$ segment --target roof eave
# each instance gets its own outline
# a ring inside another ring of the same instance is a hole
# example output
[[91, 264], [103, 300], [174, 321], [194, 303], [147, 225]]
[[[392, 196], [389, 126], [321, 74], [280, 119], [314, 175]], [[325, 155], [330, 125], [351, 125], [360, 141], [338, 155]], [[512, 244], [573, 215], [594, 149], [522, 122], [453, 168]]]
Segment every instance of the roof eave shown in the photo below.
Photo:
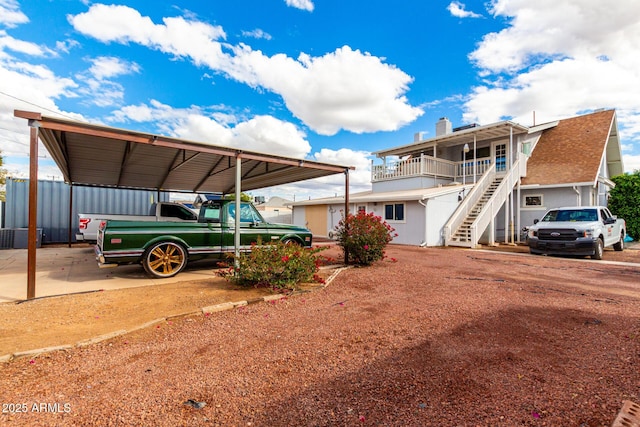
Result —
[[[513, 135], [527, 134], [529, 130], [528, 127], [509, 121], [503, 121], [487, 125], [475, 127], [430, 138], [425, 140], [374, 152], [372, 154], [380, 158], [388, 156], [400, 156], [410, 152], [440, 144], [454, 145], [472, 141], [475, 134], [477, 141], [508, 137], [513, 130]], [[504, 128], [506, 132], [495, 134], [489, 134], [490, 131], [500, 130]], [[506, 129], [510, 129], [508, 133]]]

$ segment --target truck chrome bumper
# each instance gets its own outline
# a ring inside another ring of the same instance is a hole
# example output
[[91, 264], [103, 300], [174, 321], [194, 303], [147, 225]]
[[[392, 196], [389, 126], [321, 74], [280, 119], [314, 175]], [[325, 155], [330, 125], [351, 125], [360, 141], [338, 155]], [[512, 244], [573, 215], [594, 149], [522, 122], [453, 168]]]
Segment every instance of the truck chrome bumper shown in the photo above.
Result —
[[114, 268], [118, 266], [118, 264], [108, 263], [107, 264], [104, 256], [100, 250], [99, 246], [95, 244], [94, 249], [94, 251], [96, 260], [98, 263], [99, 268]]

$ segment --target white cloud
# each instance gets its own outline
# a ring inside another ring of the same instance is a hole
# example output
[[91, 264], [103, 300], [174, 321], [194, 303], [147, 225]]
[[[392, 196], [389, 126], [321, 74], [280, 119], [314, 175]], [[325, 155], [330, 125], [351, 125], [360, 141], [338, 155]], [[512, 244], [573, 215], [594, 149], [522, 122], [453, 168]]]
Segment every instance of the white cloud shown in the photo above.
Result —
[[78, 73], [76, 77], [80, 86], [76, 92], [79, 96], [85, 97], [83, 103], [87, 105], [94, 105], [102, 108], [118, 106], [122, 104], [125, 91], [121, 84], [110, 79], [112, 79], [122, 75], [131, 74], [140, 72], [140, 66], [134, 62], [125, 61], [119, 58], [108, 56], [101, 56], [87, 60], [92, 64], [86, 72]]
[[492, 33], [485, 36], [478, 49], [470, 56], [480, 67], [494, 72], [518, 70], [533, 62], [538, 64], [567, 57], [589, 57], [593, 58], [605, 56], [616, 61], [630, 61], [637, 64], [640, 59], [633, 58], [632, 52], [637, 51], [637, 40], [640, 35], [640, 21], [636, 18], [640, 13], [640, 3], [634, 0], [622, 0], [610, 3], [593, 0], [542, 0], [532, 3], [526, 0], [494, 0], [491, 6], [491, 12], [496, 16], [510, 19], [511, 25], [498, 33]]
[[346, 46], [320, 57], [313, 57], [303, 54], [296, 60], [281, 54], [268, 57], [243, 45], [236, 50], [232, 66], [226, 71], [233, 77], [250, 85], [263, 87], [281, 95], [290, 111], [318, 134], [332, 135], [343, 129], [358, 133], [395, 130], [423, 115], [423, 109], [410, 106], [404, 94], [413, 79], [395, 66], [386, 64], [379, 58]]
[[451, 14], [452, 16], [460, 18], [481, 18], [482, 15], [466, 10], [466, 6], [462, 3], [457, 1], [453, 1], [448, 5], [447, 9]]
[[[357, 190], [355, 191], [361, 191], [365, 189], [370, 189], [371, 177], [371, 153], [359, 150], [353, 150], [346, 148], [335, 150], [324, 148], [314, 154], [314, 160], [325, 163], [336, 164], [346, 166], [354, 166], [355, 170], [350, 171], [349, 184]], [[336, 182], [344, 187], [344, 176], [332, 176], [323, 178], [330, 182]]]
[[[223, 29], [202, 22], [187, 21], [182, 18], [163, 18], [164, 24], [154, 24], [150, 18], [141, 16], [137, 11], [125, 6], [109, 6], [97, 4], [91, 7], [88, 12], [67, 18], [77, 30], [104, 42], [137, 43], [182, 58], [190, 58], [197, 65], [203, 65], [253, 87], [267, 89], [281, 96], [292, 113], [319, 134], [332, 135], [343, 129], [358, 133], [395, 130], [423, 115], [423, 109], [410, 106], [405, 96], [412, 78], [396, 67], [384, 63], [382, 59], [346, 46], [320, 57], [311, 57], [302, 53], [297, 60], [280, 53], [270, 57], [245, 45], [233, 47], [219, 42], [225, 35]], [[224, 53], [223, 48], [230, 49], [231, 53]]]
[[32, 56], [56, 56], [55, 52], [45, 47], [29, 42], [19, 40], [7, 35], [6, 31], [0, 29], [0, 55], [6, 55], [5, 50], [10, 50], [17, 53], [20, 53]]
[[[256, 192], [269, 196], [277, 195], [296, 201], [326, 197], [344, 196], [346, 180], [344, 174], [336, 174], [320, 178], [279, 186], [262, 189]], [[346, 148], [335, 150], [325, 148], [313, 154], [312, 160], [345, 166], [354, 166], [356, 170], [349, 170], [349, 190], [352, 193], [371, 190], [370, 177], [370, 161], [371, 157], [370, 153], [363, 151], [356, 151]]]
[[248, 121], [237, 124], [234, 129], [235, 142], [237, 147], [260, 152], [268, 152], [289, 157], [304, 158], [311, 151], [311, 146], [305, 138], [305, 134], [299, 130], [291, 123], [282, 121], [271, 116], [257, 116]]
[[3, 25], [9, 28], [12, 28], [20, 24], [23, 24], [29, 22], [28, 17], [22, 12], [20, 10], [18, 2], [15, 0], [0, 0], [0, 25]]
[[110, 79], [123, 75], [138, 73], [140, 69], [139, 65], [133, 62], [125, 61], [119, 58], [106, 56], [102, 56], [87, 60], [92, 63], [88, 70], [77, 75], [78, 82], [84, 83], [77, 91], [78, 94], [85, 97], [85, 104], [98, 106], [103, 108], [121, 105], [124, 98], [124, 89], [122, 85]]
[[623, 155], [623, 161], [625, 169], [625, 172], [631, 172], [640, 171], [640, 155]]
[[[25, 120], [14, 118], [14, 110], [42, 111], [46, 114], [54, 115], [60, 111], [55, 103], [55, 99], [66, 96], [74, 96], [73, 90], [77, 87], [75, 81], [57, 75], [47, 67], [17, 60], [3, 52], [0, 46], [0, 118], [2, 125], [0, 136], [2, 143], [2, 151], [4, 156], [24, 156], [29, 152], [28, 140], [28, 128]], [[80, 117], [77, 113], [74, 117]]]
[[70, 53], [71, 49], [80, 46], [80, 45], [76, 40], [68, 39], [67, 40], [61, 41], [57, 41], [56, 44], [56, 50], [60, 52], [66, 53]]
[[90, 60], [92, 64], [88, 71], [98, 80], [102, 80], [126, 74], [139, 73], [140, 69], [139, 65], [134, 62], [128, 62], [116, 57], [101, 56]]
[[163, 18], [163, 24], [154, 24], [149, 17], [144, 17], [135, 9], [125, 6], [94, 4], [87, 12], [72, 16], [67, 16], [69, 21], [77, 31], [93, 37], [105, 43], [116, 42], [124, 44], [132, 42], [158, 50], [179, 57], [191, 57], [197, 65], [206, 65], [213, 68], [219, 68], [226, 60], [226, 56], [222, 51], [222, 46], [218, 40], [223, 40], [226, 36], [223, 28], [196, 21], [189, 21], [181, 17]]
[[268, 33], [265, 32], [261, 29], [254, 29], [256, 30], [248, 31], [242, 31], [242, 35], [245, 37], [259, 39], [271, 40], [272, 36]]
[[314, 10], [314, 3], [310, 0], [285, 0], [287, 6], [292, 7], [311, 12]]
[[[154, 123], [164, 134], [184, 139], [199, 142], [297, 158], [305, 158], [311, 150], [310, 144], [305, 138], [305, 134], [291, 123], [280, 120], [270, 116], [257, 116], [245, 121], [239, 121], [233, 126], [229, 125], [232, 121], [229, 116], [221, 113], [208, 113], [197, 107], [185, 109], [176, 109], [153, 100], [150, 105], [140, 105], [123, 107], [115, 113], [111, 120], [113, 122], [124, 122], [129, 121]], [[223, 120], [217, 120], [221, 115]]]
[[500, 32], [486, 35], [470, 57], [479, 68], [485, 84], [474, 88], [465, 104], [463, 117], [465, 121], [485, 124], [508, 118], [526, 125], [532, 125], [534, 110], [537, 123], [568, 117], [599, 108], [615, 108], [618, 113], [618, 124], [625, 139], [622, 143], [640, 146], [640, 21], [636, 18], [640, 12], [640, 3], [634, 0], [623, 0], [613, 3], [604, 3], [592, 0], [542, 0], [534, 4], [523, 0], [493, 0], [490, 11], [497, 17], [509, 18], [509, 26]]

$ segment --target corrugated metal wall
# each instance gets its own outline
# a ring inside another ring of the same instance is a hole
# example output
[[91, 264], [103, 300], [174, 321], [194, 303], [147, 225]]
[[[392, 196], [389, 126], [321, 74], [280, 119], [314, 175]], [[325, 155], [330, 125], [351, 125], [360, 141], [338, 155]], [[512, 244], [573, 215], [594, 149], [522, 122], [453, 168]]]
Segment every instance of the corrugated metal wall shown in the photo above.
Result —
[[[72, 241], [75, 241], [75, 234], [78, 228], [78, 213], [126, 214], [137, 215], [148, 215], [150, 204], [159, 201], [169, 201], [169, 192], [160, 192], [158, 201], [158, 193], [154, 191], [132, 190], [105, 188], [73, 186]], [[68, 241], [69, 208], [70, 198], [70, 186], [61, 181], [52, 181], [38, 180], [38, 199], [37, 228], [42, 228], [43, 237], [41, 243], [60, 243]], [[6, 179], [5, 229], [24, 228], [28, 227], [29, 180], [8, 178]]]

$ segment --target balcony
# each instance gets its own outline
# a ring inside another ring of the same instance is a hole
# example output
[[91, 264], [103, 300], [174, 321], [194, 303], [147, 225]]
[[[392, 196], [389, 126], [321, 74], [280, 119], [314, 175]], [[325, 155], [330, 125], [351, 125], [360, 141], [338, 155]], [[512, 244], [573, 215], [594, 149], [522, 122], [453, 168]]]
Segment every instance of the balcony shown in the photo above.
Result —
[[451, 160], [436, 158], [431, 156], [423, 155], [424, 156], [404, 160], [400, 160], [380, 165], [373, 165], [371, 171], [371, 181], [375, 182], [422, 176], [450, 179], [453, 181], [462, 181], [463, 175], [472, 179], [474, 175], [480, 177], [491, 166], [492, 158], [488, 157], [456, 162]]

